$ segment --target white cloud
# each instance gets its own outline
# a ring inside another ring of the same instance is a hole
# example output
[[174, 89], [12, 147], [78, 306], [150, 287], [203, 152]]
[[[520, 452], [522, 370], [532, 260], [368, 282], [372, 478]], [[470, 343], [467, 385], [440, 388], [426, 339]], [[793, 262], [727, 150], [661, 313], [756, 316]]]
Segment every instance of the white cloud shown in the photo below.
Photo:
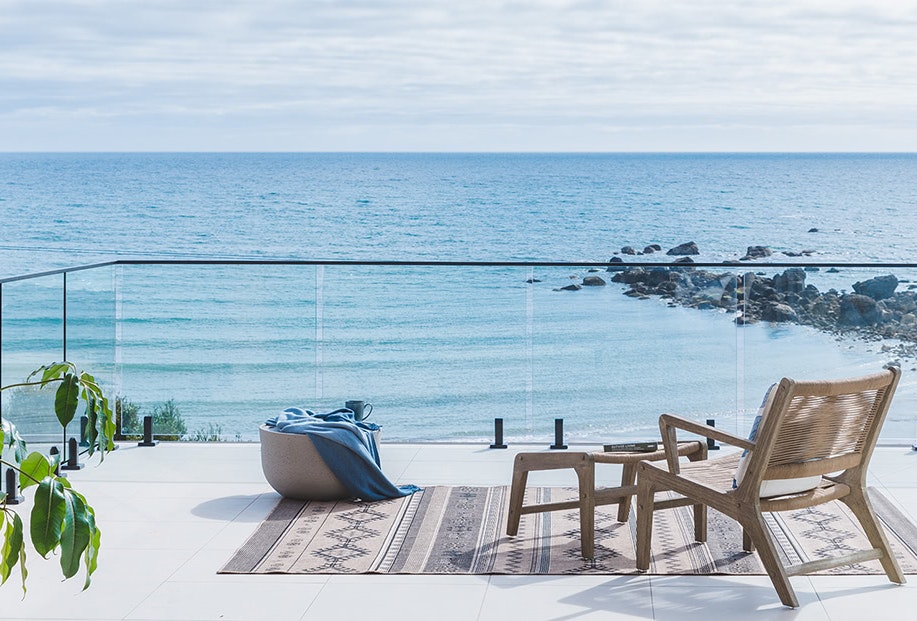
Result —
[[917, 2], [852, 2], [691, 0], [683, 2], [620, 1], [466, 2], [419, 0], [346, 2], [277, 0], [192, 2], [111, 0], [39, 2], [5, 1], [0, 17], [0, 149], [144, 149], [333, 150], [337, 149], [608, 150], [650, 149], [757, 149], [844, 148], [913, 150], [917, 104], [917, 54], [911, 41], [917, 22]]

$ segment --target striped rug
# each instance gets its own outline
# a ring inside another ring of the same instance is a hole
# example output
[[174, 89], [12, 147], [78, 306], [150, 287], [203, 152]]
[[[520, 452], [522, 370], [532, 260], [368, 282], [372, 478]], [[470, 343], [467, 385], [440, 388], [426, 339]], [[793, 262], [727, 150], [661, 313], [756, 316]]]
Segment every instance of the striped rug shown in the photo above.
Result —
[[[595, 561], [584, 561], [580, 554], [579, 522], [576, 510], [524, 515], [517, 537], [505, 535], [509, 487], [431, 487], [408, 497], [376, 502], [306, 502], [283, 499], [219, 573], [342, 574], [635, 574], [635, 516], [625, 523], [616, 522], [616, 506], [598, 508], [596, 515]], [[651, 574], [764, 574], [758, 557], [741, 551], [741, 532], [736, 523], [711, 510], [707, 543], [694, 543], [691, 509], [686, 507], [655, 512]], [[814, 509], [768, 515], [768, 524], [786, 562], [795, 563], [868, 546], [855, 520], [841, 503], [833, 502]], [[905, 573], [917, 573], [917, 528], [876, 490], [870, 490], [870, 496]], [[575, 499], [574, 488], [529, 488], [526, 503]], [[863, 564], [829, 571], [838, 574], [882, 573], [877, 560]]]

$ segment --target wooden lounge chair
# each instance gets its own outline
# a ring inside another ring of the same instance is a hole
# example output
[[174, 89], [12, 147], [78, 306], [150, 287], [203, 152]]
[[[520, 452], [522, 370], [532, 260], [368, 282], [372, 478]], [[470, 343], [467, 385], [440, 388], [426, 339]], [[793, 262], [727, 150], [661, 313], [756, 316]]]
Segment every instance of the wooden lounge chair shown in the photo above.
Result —
[[[751, 440], [740, 438], [720, 430], [671, 415], [662, 415], [659, 422], [667, 455], [668, 471], [646, 461], [638, 465], [637, 518], [637, 568], [649, 570], [655, 493], [668, 490], [702, 503], [737, 521], [743, 527], [743, 549], [750, 552], [757, 548], [759, 556], [784, 605], [797, 608], [799, 602], [787, 577], [877, 559], [891, 581], [902, 584], [906, 582], [872, 509], [865, 490], [867, 468], [900, 376], [900, 369], [888, 366], [883, 372], [859, 378], [833, 381], [795, 381], [785, 378], [773, 387]], [[845, 502], [859, 522], [873, 548], [784, 568], [781, 563], [761, 513], [802, 509], [834, 500]], [[746, 450], [744, 476], [734, 483], [741, 455], [679, 465], [676, 453], [676, 428], [716, 439]], [[807, 477], [815, 479], [812, 489], [792, 491], [792, 485]], [[768, 485], [791, 487], [766, 491]]]

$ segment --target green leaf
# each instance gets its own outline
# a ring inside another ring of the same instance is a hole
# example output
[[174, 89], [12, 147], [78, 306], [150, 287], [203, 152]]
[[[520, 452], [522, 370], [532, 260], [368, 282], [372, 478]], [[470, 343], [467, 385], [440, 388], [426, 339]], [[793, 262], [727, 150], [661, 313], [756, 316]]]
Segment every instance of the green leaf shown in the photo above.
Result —
[[[84, 583], [83, 590], [87, 589], [90, 585], [92, 575], [96, 570], [98, 566], [98, 557], [100, 548], [101, 532], [95, 522], [95, 513], [92, 507], [86, 504], [87, 520], [90, 531], [90, 538], [89, 543], [86, 547], [84, 555], [84, 564], [86, 568], [86, 578]], [[85, 498], [74, 491], [74, 493], [85, 503]]]
[[[4, 535], [2, 548], [0, 548], [0, 586], [6, 582], [18, 560], [24, 546], [22, 521], [18, 514], [14, 512], [4, 512]], [[13, 517], [10, 521], [10, 513]]]
[[67, 501], [64, 491], [64, 486], [61, 480], [49, 476], [42, 480], [35, 493], [33, 509], [31, 513], [31, 520], [30, 531], [32, 543], [36, 550], [45, 559], [49, 553], [61, 544], [62, 530], [67, 512]]
[[78, 377], [71, 373], [64, 375], [63, 381], [56, 392], [55, 401], [55, 412], [61, 425], [65, 427], [71, 422], [75, 415], [78, 406], [79, 390], [79, 384]]
[[81, 557], [89, 544], [92, 536], [91, 517], [83, 498], [78, 494], [69, 490], [64, 490], [65, 506], [65, 513], [61, 531], [61, 558], [60, 563], [65, 578], [70, 578], [76, 574], [79, 569]]
[[40, 453], [36, 452], [32, 452], [21, 462], [20, 471], [22, 475], [20, 478], [20, 488], [25, 489], [40, 482], [47, 477], [53, 475], [59, 458], [55, 458], [53, 462]]
[[15, 425], [11, 422], [3, 419], [0, 426], [0, 447], [7, 446], [14, 448], [14, 460], [19, 465], [25, 457], [27, 448], [26, 443], [19, 433]]
[[[26, 549], [24, 543], [24, 530], [22, 521], [17, 513], [4, 511], [4, 542], [0, 552], [0, 574], [1, 578], [0, 585], [6, 582], [14, 566], [19, 563], [24, 598], [26, 593], [26, 579], [28, 574], [26, 566]], [[12, 521], [10, 522], [8, 513], [12, 515]]]

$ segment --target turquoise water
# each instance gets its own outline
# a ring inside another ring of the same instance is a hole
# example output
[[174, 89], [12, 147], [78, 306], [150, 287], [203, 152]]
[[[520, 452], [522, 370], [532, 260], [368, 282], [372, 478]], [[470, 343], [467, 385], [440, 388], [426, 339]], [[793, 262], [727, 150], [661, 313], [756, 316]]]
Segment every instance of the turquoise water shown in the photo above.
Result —
[[[482, 441], [490, 437], [494, 417], [504, 417], [510, 439], [552, 439], [554, 417], [563, 417], [569, 441], [654, 436], [657, 413], [674, 410], [733, 429], [742, 429], [766, 386], [781, 375], [822, 377], [872, 370], [894, 357], [876, 344], [838, 338], [797, 326], [759, 325], [736, 329], [729, 314], [670, 307], [658, 300], [633, 300], [617, 285], [566, 293], [555, 290], [588, 272], [582, 268], [533, 267], [251, 266], [199, 267], [123, 266], [68, 276], [68, 358], [99, 370], [111, 387], [148, 411], [158, 403], [173, 398], [193, 430], [217, 422], [226, 438], [254, 439], [257, 423], [289, 405], [331, 410], [351, 397], [371, 401], [387, 438]], [[749, 245], [768, 245], [777, 252], [811, 250], [814, 262], [909, 262], [917, 191], [917, 156], [900, 155], [96, 154], [4, 154], [0, 156], [0, 277], [119, 258], [604, 262], [624, 245], [698, 243], [701, 262], [737, 259]], [[37, 365], [60, 357], [60, 276], [3, 286], [3, 383], [10, 382]], [[914, 437], [913, 390], [907, 373], [888, 432], [895, 437]], [[876, 273], [848, 269], [838, 274], [810, 273], [818, 288], [845, 288]], [[641, 259], [669, 261], [663, 254]]]

